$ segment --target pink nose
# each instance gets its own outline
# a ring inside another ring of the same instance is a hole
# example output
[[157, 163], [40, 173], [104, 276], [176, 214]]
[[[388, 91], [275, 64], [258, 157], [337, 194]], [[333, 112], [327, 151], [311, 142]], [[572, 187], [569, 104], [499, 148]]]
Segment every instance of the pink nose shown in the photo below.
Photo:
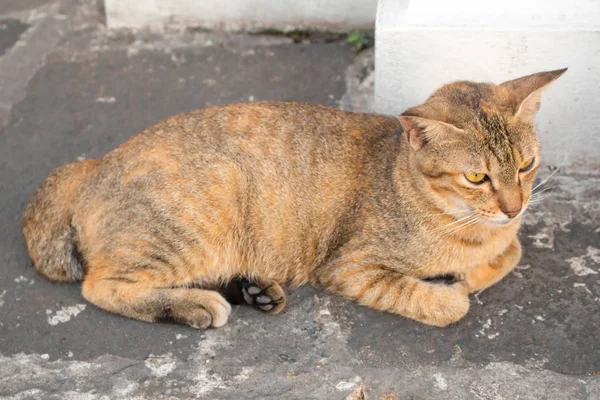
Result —
[[502, 210], [509, 218], [513, 218], [517, 216], [521, 211], [522, 208], [520, 208], [516, 210], [512, 210], [508, 211]]

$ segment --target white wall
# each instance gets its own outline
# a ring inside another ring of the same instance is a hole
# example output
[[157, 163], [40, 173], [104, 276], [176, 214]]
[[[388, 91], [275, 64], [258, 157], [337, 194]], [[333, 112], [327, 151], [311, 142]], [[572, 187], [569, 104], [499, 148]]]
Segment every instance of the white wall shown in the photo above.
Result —
[[600, 173], [600, 0], [504, 0], [500, 1], [474, 0], [380, 0], [377, 16], [376, 45], [375, 110], [383, 113], [397, 115], [412, 106], [422, 103], [439, 86], [455, 80], [489, 81], [496, 83], [537, 72], [568, 67], [568, 71], [544, 95], [537, 123], [542, 141], [544, 162], [557, 166], [570, 152], [565, 171]]
[[377, 0], [104, 0], [107, 17], [107, 25], [111, 28], [127, 27], [140, 28], [184, 27], [188, 26], [235, 31], [240, 30], [249, 31], [270, 28], [283, 30], [308, 29], [346, 30], [356, 28], [372, 28], [375, 20]]

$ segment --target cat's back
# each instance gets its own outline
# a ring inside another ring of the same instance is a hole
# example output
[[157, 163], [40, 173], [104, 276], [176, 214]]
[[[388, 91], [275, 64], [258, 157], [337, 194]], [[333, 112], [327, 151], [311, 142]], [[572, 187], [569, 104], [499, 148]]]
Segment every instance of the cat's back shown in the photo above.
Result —
[[381, 115], [349, 112], [329, 107], [303, 103], [281, 102], [250, 102], [193, 111], [168, 118], [146, 129], [106, 156], [102, 162], [107, 178], [117, 173], [121, 176], [133, 175], [137, 177], [157, 168], [159, 174], [182, 170], [186, 177], [192, 178], [198, 173], [203, 175], [206, 167], [222, 164], [231, 165], [248, 173], [257, 175], [285, 173], [294, 169], [307, 175], [328, 174], [334, 169], [341, 173], [352, 173], [365, 168], [367, 164], [377, 164], [385, 152], [393, 152], [392, 148], [399, 144], [399, 133], [402, 129], [398, 119]]
[[[261, 134], [269, 136], [282, 132], [282, 128], [296, 128], [300, 127], [317, 132], [335, 134], [343, 131], [343, 129], [353, 127], [357, 129], [366, 128], [401, 127], [399, 121], [395, 118], [383, 115], [345, 111], [337, 108], [307, 103], [265, 101], [261, 102], [240, 103], [198, 110], [174, 116], [156, 125], [173, 128], [178, 126], [185, 129], [196, 126], [202, 128], [220, 126], [232, 134], [253, 135]], [[297, 131], [300, 135], [303, 131]]]
[[331, 146], [352, 143], [367, 142], [392, 135], [402, 127], [396, 118], [374, 114], [349, 112], [330, 107], [305, 103], [281, 102], [256, 102], [234, 104], [226, 106], [198, 110], [168, 118], [147, 130], [158, 138], [172, 142], [212, 144], [227, 148], [226, 144], [238, 145], [242, 142], [258, 141], [263, 145], [284, 141], [295, 146], [289, 148], [299, 150], [306, 146], [321, 144], [328, 144], [328, 148], [334, 150]]
[[330, 107], [305, 103], [283, 102], [253, 102], [202, 109], [170, 117], [146, 129], [104, 157], [105, 164], [116, 164], [123, 166], [153, 154], [171, 155], [168, 160], [176, 153], [177, 163], [196, 162], [198, 157], [222, 155], [239, 158], [268, 158], [273, 156], [314, 162], [331, 157], [341, 161], [344, 156], [348, 162], [351, 158], [366, 154], [382, 141], [393, 140], [402, 129], [398, 119], [382, 115], [350, 112]]

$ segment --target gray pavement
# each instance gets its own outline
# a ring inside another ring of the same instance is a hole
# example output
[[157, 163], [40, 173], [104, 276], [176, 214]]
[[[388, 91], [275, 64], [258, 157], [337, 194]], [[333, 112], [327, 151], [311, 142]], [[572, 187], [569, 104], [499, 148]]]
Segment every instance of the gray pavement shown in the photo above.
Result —
[[20, 230], [20, 214], [41, 181], [57, 166], [80, 159], [101, 156], [143, 128], [167, 116], [198, 108], [241, 101], [295, 100], [363, 110], [369, 109], [373, 79], [371, 50], [357, 56], [344, 41], [295, 43], [286, 37], [180, 32], [160, 34], [105, 31], [95, 0], [3, 0], [0, 9], [0, 274], [0, 399], [183, 399], [202, 398], [343, 399], [360, 386], [371, 399], [600, 399], [600, 176], [553, 176], [553, 194], [526, 214], [521, 237], [526, 252], [520, 266], [502, 283], [473, 298], [471, 313], [459, 324], [442, 330], [371, 310], [311, 288], [288, 289], [289, 308], [280, 316], [267, 316], [249, 308], [235, 306], [230, 323], [219, 330], [197, 331], [184, 326], [142, 323], [103, 312], [82, 299], [79, 286], [48, 283], [35, 273], [27, 256]]

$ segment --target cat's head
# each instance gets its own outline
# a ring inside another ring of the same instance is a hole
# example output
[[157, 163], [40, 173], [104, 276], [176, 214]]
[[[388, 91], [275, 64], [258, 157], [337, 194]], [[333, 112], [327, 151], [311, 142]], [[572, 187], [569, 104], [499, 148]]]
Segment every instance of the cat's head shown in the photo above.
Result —
[[542, 91], [567, 70], [543, 72], [496, 85], [487, 83], [457, 82], [446, 85], [435, 92], [423, 105], [409, 109], [399, 117], [410, 146], [410, 162], [412, 171], [423, 184], [427, 185], [438, 206], [447, 213], [463, 217], [469, 214], [494, 225], [505, 225], [518, 218], [527, 206], [531, 197], [533, 184], [540, 162], [540, 146], [533, 119], [539, 108]]

